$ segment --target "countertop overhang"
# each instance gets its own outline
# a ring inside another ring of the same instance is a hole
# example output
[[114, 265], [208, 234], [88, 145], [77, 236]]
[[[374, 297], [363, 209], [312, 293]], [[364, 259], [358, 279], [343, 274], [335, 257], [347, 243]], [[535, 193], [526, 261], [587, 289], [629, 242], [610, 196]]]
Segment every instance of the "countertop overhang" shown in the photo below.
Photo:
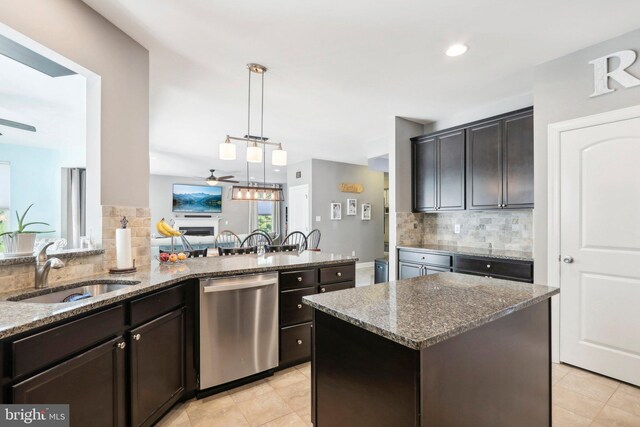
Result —
[[372, 285], [323, 294], [305, 296], [302, 301], [313, 308], [415, 350], [423, 349], [540, 302], [558, 293], [560, 289], [546, 286], [453, 273], [441, 273], [411, 279]]
[[9, 298], [36, 290], [26, 289], [0, 294], [0, 340], [15, 335], [68, 318], [72, 317], [140, 295], [156, 290], [162, 289], [187, 280], [208, 277], [218, 277], [302, 268], [309, 268], [357, 262], [358, 258], [311, 251], [306, 251], [299, 254], [294, 252], [280, 253], [271, 253], [263, 255], [243, 255], [216, 257], [191, 258], [181, 263], [171, 264], [159, 264], [156, 260], [141, 268], [136, 273], [124, 275], [110, 275], [106, 273], [90, 276], [59, 284], [42, 290], [42, 294], [70, 288], [76, 283], [101, 283], [117, 281], [140, 281], [138, 285], [132, 285], [120, 290], [73, 302], [56, 304], [31, 303], [16, 301], [6, 301]]

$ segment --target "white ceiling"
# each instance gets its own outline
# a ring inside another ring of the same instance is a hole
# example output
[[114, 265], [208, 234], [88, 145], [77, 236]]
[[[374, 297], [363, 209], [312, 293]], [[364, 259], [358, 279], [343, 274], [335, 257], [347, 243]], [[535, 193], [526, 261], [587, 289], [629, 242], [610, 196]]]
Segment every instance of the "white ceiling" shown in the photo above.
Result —
[[[4, 56], [0, 54], [0, 118], [35, 126], [36, 132], [26, 131], [0, 125], [0, 144], [11, 144], [64, 150], [68, 159], [73, 158], [73, 166], [83, 166], [85, 161], [86, 133], [86, 80], [81, 74], [54, 78]], [[0, 146], [0, 161], [2, 159]]]
[[[151, 75], [150, 84], [152, 173], [191, 176], [198, 169], [203, 177], [209, 167], [241, 173], [244, 163], [218, 161], [217, 147], [226, 135], [246, 134], [247, 62], [258, 62], [270, 68], [266, 76], [265, 113], [265, 136], [285, 144], [291, 164], [309, 157], [365, 164], [368, 157], [384, 154], [393, 135], [393, 116], [399, 116], [427, 122], [445, 120], [461, 113], [514, 97], [521, 99], [532, 90], [533, 66], [640, 27], [640, 3], [636, 0], [539, 0], [535, 1], [475, 0], [340, 1], [260, 0], [83, 0], [150, 50]], [[445, 57], [444, 50], [455, 41], [469, 44], [468, 54], [455, 58]], [[285, 180], [282, 175], [271, 174], [271, 180]]]

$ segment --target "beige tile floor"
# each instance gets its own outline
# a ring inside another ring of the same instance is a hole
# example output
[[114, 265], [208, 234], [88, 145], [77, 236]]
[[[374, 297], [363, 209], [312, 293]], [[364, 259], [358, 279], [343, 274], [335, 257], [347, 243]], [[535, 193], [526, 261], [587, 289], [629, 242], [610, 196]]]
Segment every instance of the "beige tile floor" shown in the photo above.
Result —
[[[157, 425], [162, 426], [181, 427], [220, 426], [224, 427], [247, 426], [311, 426], [310, 417], [310, 364], [306, 363], [277, 373], [273, 376], [232, 390], [199, 400], [191, 400], [178, 405]], [[600, 427], [610, 426], [640, 427], [640, 388], [635, 387], [570, 366], [554, 364], [552, 372], [553, 394], [553, 427], [589, 426]]]

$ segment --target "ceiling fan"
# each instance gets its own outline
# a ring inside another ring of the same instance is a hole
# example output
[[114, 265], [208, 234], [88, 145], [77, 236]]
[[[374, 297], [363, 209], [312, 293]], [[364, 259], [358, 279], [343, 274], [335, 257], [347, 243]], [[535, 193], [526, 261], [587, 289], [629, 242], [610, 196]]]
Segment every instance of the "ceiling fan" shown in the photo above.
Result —
[[211, 175], [205, 179], [206, 183], [211, 186], [214, 186], [221, 182], [230, 183], [238, 183], [239, 181], [232, 180], [230, 179], [235, 177], [233, 175], [229, 175], [220, 177], [217, 177], [214, 175], [215, 169], [210, 169]]

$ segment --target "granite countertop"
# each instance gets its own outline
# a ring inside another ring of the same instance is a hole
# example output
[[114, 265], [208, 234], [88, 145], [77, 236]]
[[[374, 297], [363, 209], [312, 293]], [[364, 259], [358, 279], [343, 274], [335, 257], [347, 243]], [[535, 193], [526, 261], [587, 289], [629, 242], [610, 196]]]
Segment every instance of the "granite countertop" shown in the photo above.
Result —
[[410, 279], [303, 297], [304, 303], [316, 309], [410, 348], [420, 350], [542, 301], [558, 293], [560, 289], [545, 286], [452, 273], [442, 273]]
[[[0, 340], [14, 335], [67, 318], [75, 316], [138, 295], [167, 287], [182, 281], [194, 278], [228, 276], [240, 274], [257, 273], [295, 268], [314, 267], [325, 265], [351, 263], [357, 261], [357, 258], [310, 251], [299, 253], [276, 253], [261, 255], [245, 255], [218, 257], [191, 258], [176, 264], [160, 264], [153, 260], [149, 265], [138, 268], [138, 272], [125, 275], [111, 275], [105, 273], [63, 283], [44, 289], [25, 289], [0, 294]], [[110, 283], [115, 281], [135, 281], [139, 283], [120, 290], [74, 302], [54, 304], [31, 303], [18, 301], [8, 301], [7, 299], [29, 293], [31, 297], [74, 287], [74, 283], [82, 282], [87, 284]]]
[[[55, 257], [62, 259], [70, 259], [80, 257], [104, 254], [104, 249], [71, 249], [54, 252], [48, 252], [47, 254], [48, 258]], [[6, 266], [29, 263], [35, 263], [35, 255], [15, 257], [7, 257], [3, 254], [0, 254], [0, 266]]]
[[428, 250], [428, 251], [446, 254], [456, 254], [474, 256], [525, 261], [533, 261], [533, 257], [531, 253], [522, 251], [498, 249], [467, 247], [433, 244], [424, 244], [420, 245], [402, 245], [396, 246], [400, 249], [405, 249]]

